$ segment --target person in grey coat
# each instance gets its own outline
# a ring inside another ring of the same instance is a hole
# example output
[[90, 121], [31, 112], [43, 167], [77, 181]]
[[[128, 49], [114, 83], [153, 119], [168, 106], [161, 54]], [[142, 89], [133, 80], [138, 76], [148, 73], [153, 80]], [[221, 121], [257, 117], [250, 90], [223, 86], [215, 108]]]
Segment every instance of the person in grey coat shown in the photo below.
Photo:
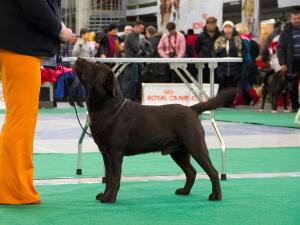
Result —
[[[80, 31], [80, 39], [76, 42], [72, 52], [72, 56], [77, 57], [94, 57], [97, 51], [96, 49], [92, 49], [88, 42], [89, 38], [89, 32], [86, 28], [82, 28]], [[74, 78], [69, 90], [69, 101], [70, 105], [74, 107], [75, 105], [75, 101], [77, 101], [77, 105], [80, 107], [84, 107], [83, 103], [84, 99], [84, 88], [76, 74], [74, 72]]]

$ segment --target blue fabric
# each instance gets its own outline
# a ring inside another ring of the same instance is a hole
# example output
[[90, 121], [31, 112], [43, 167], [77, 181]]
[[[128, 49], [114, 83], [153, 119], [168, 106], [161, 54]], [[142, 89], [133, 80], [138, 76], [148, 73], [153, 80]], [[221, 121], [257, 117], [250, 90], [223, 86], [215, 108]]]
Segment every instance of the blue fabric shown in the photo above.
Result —
[[75, 74], [74, 73], [74, 78], [69, 90], [69, 97], [73, 99], [74, 100], [80, 101], [84, 101], [85, 96], [85, 92], [84, 88], [79, 79], [77, 75]]
[[251, 45], [250, 41], [243, 39], [242, 40], [245, 46], [246, 53], [244, 57], [244, 60], [247, 61], [251, 61], [253, 60], [251, 56]]
[[58, 77], [56, 84], [56, 87], [54, 91], [54, 96], [55, 100], [60, 100], [64, 98], [64, 83], [65, 79], [69, 78], [73, 78], [74, 76], [72, 72], [69, 72], [65, 73]]

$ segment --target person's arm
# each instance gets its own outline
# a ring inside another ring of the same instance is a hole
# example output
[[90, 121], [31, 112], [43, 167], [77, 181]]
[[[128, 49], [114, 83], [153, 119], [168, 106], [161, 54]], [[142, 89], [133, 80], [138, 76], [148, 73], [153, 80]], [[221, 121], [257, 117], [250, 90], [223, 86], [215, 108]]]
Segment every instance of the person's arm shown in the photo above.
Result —
[[168, 58], [168, 56], [165, 52], [165, 40], [164, 42], [165, 36], [163, 36], [160, 41], [158, 45], [158, 52], [160, 56], [160, 57], [164, 58]]
[[82, 45], [81, 41], [79, 39], [75, 44], [73, 49], [72, 52], [72, 56], [77, 57], [79, 57], [81, 51], [83, 46]]
[[177, 56], [177, 58], [183, 58], [185, 55], [186, 47], [186, 43], [185, 38], [182, 34], [182, 36], [180, 36], [179, 45], [179, 50]]
[[38, 29], [50, 35], [55, 37], [59, 37], [60, 34], [62, 29], [62, 25], [59, 17], [60, 16], [55, 14], [54, 9], [57, 8], [58, 10], [58, 3], [56, 6], [55, 3], [57, 1], [53, 1], [53, 5], [49, 5], [49, 1], [45, 0], [17, 0], [22, 10], [26, 16], [29, 21]]

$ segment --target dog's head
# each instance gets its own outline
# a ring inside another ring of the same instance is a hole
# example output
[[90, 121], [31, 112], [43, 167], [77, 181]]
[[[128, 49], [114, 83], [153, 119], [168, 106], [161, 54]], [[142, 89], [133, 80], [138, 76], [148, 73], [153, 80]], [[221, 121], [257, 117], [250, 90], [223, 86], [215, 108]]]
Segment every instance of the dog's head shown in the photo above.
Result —
[[114, 75], [111, 69], [106, 65], [100, 62], [93, 63], [86, 60], [82, 58], [78, 58], [75, 63], [74, 70], [76, 74], [82, 83], [85, 87], [87, 91], [88, 95], [92, 95], [97, 97], [99, 99], [111, 98], [119, 94], [119, 90], [117, 80]]

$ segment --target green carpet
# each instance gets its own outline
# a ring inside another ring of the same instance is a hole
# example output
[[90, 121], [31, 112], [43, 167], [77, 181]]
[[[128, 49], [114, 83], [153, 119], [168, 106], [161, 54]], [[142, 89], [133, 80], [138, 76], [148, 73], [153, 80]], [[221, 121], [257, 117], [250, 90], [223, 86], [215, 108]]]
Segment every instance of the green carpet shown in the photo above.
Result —
[[[300, 128], [300, 125], [295, 124], [294, 122], [296, 113], [282, 113], [260, 112], [251, 110], [231, 109], [218, 109], [220, 110], [216, 110], [216, 120], [219, 121], [234, 122], [243, 123], [256, 124], [272, 126], [286, 127], [295, 128]], [[201, 117], [206, 119], [209, 117], [206, 115], [205, 115]]]
[[66, 185], [54, 186], [38, 186], [37, 188], [41, 196], [42, 204], [33, 206], [16, 206], [0, 205], [0, 225], [101, 225], [199, 225], [296, 225], [300, 225], [300, 197], [299, 193], [300, 187], [300, 178], [273, 178], [269, 179], [232, 179], [228, 181], [221, 182], [223, 194], [223, 202], [211, 202], [207, 200], [211, 188], [210, 181], [202, 179], [197, 180], [190, 196], [176, 196], [173, 191], [182, 185], [182, 181], [144, 182], [122, 183], [116, 204], [107, 205], [101, 204], [95, 200], [95, 195], [103, 189], [103, 185], [97, 184]]
[[[252, 110], [234, 109], [217, 109], [216, 112], [216, 120], [219, 121], [235, 122], [242, 123], [259, 124], [264, 125], [295, 128], [300, 128], [300, 125], [294, 124], [294, 121], [296, 113], [282, 113], [260, 112]], [[56, 114], [75, 113], [74, 108], [54, 108], [50, 109], [40, 109], [38, 114], [47, 114], [51, 115]], [[85, 113], [87, 109], [83, 108], [77, 108], [78, 113]], [[202, 119], [207, 119], [210, 117], [207, 115], [201, 115]], [[4, 114], [4, 110], [0, 110], [0, 114]]]
[[[300, 172], [300, 149], [296, 147], [292, 147], [288, 148], [265, 148], [243, 149], [227, 149], [227, 173], [251, 173], [274, 172]], [[122, 176], [133, 176], [178, 175], [183, 173], [179, 167], [174, 163], [170, 156], [163, 156], [158, 153], [133, 156], [124, 158]], [[69, 177], [76, 177], [75, 173], [77, 162], [77, 154], [34, 154], [35, 174], [35, 178], [38, 179], [50, 178]], [[102, 158], [99, 153], [84, 153], [82, 162], [83, 176], [88, 177], [97, 177], [103, 175], [103, 165]], [[210, 154], [213, 162], [218, 171], [221, 171], [221, 150], [210, 150]], [[198, 172], [202, 171], [198, 165], [194, 161], [193, 163]]]

